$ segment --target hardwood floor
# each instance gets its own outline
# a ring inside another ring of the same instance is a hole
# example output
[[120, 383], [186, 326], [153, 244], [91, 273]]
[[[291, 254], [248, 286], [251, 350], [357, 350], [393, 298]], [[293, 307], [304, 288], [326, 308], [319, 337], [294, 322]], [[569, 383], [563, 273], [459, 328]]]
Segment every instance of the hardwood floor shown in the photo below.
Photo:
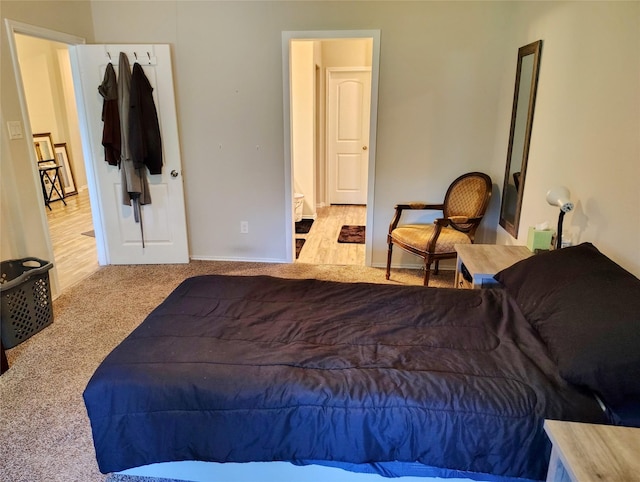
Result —
[[97, 254], [95, 238], [82, 234], [93, 230], [93, 226], [88, 191], [84, 190], [75, 195], [65, 198], [66, 206], [60, 201], [50, 203], [51, 210], [46, 209], [49, 228], [54, 254], [54, 265], [56, 266], [61, 290], [68, 288], [95, 272], [98, 268]]
[[[93, 230], [88, 191], [83, 191], [65, 199], [67, 206], [59, 201], [50, 204], [52, 209], [47, 211], [48, 223], [54, 251], [54, 263], [57, 269], [61, 290], [68, 288], [95, 272], [98, 268], [95, 238], [82, 234]], [[318, 216], [308, 234], [297, 234], [295, 238], [305, 238], [305, 243], [296, 262], [313, 264], [364, 265], [365, 259], [365, 244], [337, 243], [340, 230], [343, 225], [364, 225], [366, 220], [366, 206], [338, 205], [318, 209]]]
[[305, 243], [296, 262], [314, 264], [328, 264], [365, 266], [365, 244], [337, 243], [341, 227], [345, 225], [365, 225], [366, 219], [366, 206], [358, 205], [333, 205], [317, 209], [317, 218], [314, 222], [308, 234], [296, 234], [296, 238], [305, 238]]

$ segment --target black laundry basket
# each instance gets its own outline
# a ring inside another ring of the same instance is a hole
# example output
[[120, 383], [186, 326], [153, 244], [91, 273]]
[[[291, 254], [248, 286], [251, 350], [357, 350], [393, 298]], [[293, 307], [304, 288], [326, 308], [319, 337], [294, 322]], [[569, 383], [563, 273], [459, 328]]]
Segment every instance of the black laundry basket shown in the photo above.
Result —
[[48, 272], [54, 264], [37, 258], [30, 257], [21, 259], [1, 261], [0, 284], [1, 310], [0, 315], [0, 333], [4, 349], [12, 348], [52, 323], [53, 319], [53, 312], [49, 276]]

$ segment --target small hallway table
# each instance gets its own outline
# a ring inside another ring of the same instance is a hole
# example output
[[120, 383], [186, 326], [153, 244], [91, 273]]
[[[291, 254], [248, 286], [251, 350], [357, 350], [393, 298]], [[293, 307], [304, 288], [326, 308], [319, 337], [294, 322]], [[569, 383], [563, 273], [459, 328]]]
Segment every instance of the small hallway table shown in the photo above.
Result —
[[45, 205], [51, 210], [50, 202], [61, 200], [66, 207], [64, 191], [60, 183], [60, 170], [61, 166], [57, 165], [46, 166], [40, 165], [39, 168], [41, 184], [45, 203]]

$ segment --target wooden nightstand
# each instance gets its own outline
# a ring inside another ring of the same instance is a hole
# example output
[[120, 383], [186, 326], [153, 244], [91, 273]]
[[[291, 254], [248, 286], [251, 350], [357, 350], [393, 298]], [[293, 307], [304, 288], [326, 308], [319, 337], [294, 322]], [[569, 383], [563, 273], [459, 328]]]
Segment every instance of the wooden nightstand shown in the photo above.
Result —
[[547, 478], [547, 482], [601, 482], [605, 481], [616, 482], [640, 480], [640, 428], [635, 428], [549, 420], [545, 420], [544, 428], [553, 445]]
[[526, 246], [515, 246], [480, 244], [460, 244], [455, 246], [457, 257], [455, 284], [456, 288], [476, 289], [486, 287], [494, 287], [499, 284], [493, 277], [496, 273], [533, 254]]

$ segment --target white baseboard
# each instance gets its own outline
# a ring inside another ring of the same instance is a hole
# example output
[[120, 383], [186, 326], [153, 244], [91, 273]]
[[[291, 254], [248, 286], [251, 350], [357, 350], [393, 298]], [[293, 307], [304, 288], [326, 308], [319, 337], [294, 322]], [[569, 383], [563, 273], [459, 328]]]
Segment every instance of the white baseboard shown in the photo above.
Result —
[[196, 255], [191, 255], [189, 260], [210, 261], [233, 262], [243, 262], [252, 263], [250, 262], [275, 264], [280, 263], [288, 263], [288, 261], [284, 259], [270, 258], [251, 258], [229, 257], [206, 256]]

